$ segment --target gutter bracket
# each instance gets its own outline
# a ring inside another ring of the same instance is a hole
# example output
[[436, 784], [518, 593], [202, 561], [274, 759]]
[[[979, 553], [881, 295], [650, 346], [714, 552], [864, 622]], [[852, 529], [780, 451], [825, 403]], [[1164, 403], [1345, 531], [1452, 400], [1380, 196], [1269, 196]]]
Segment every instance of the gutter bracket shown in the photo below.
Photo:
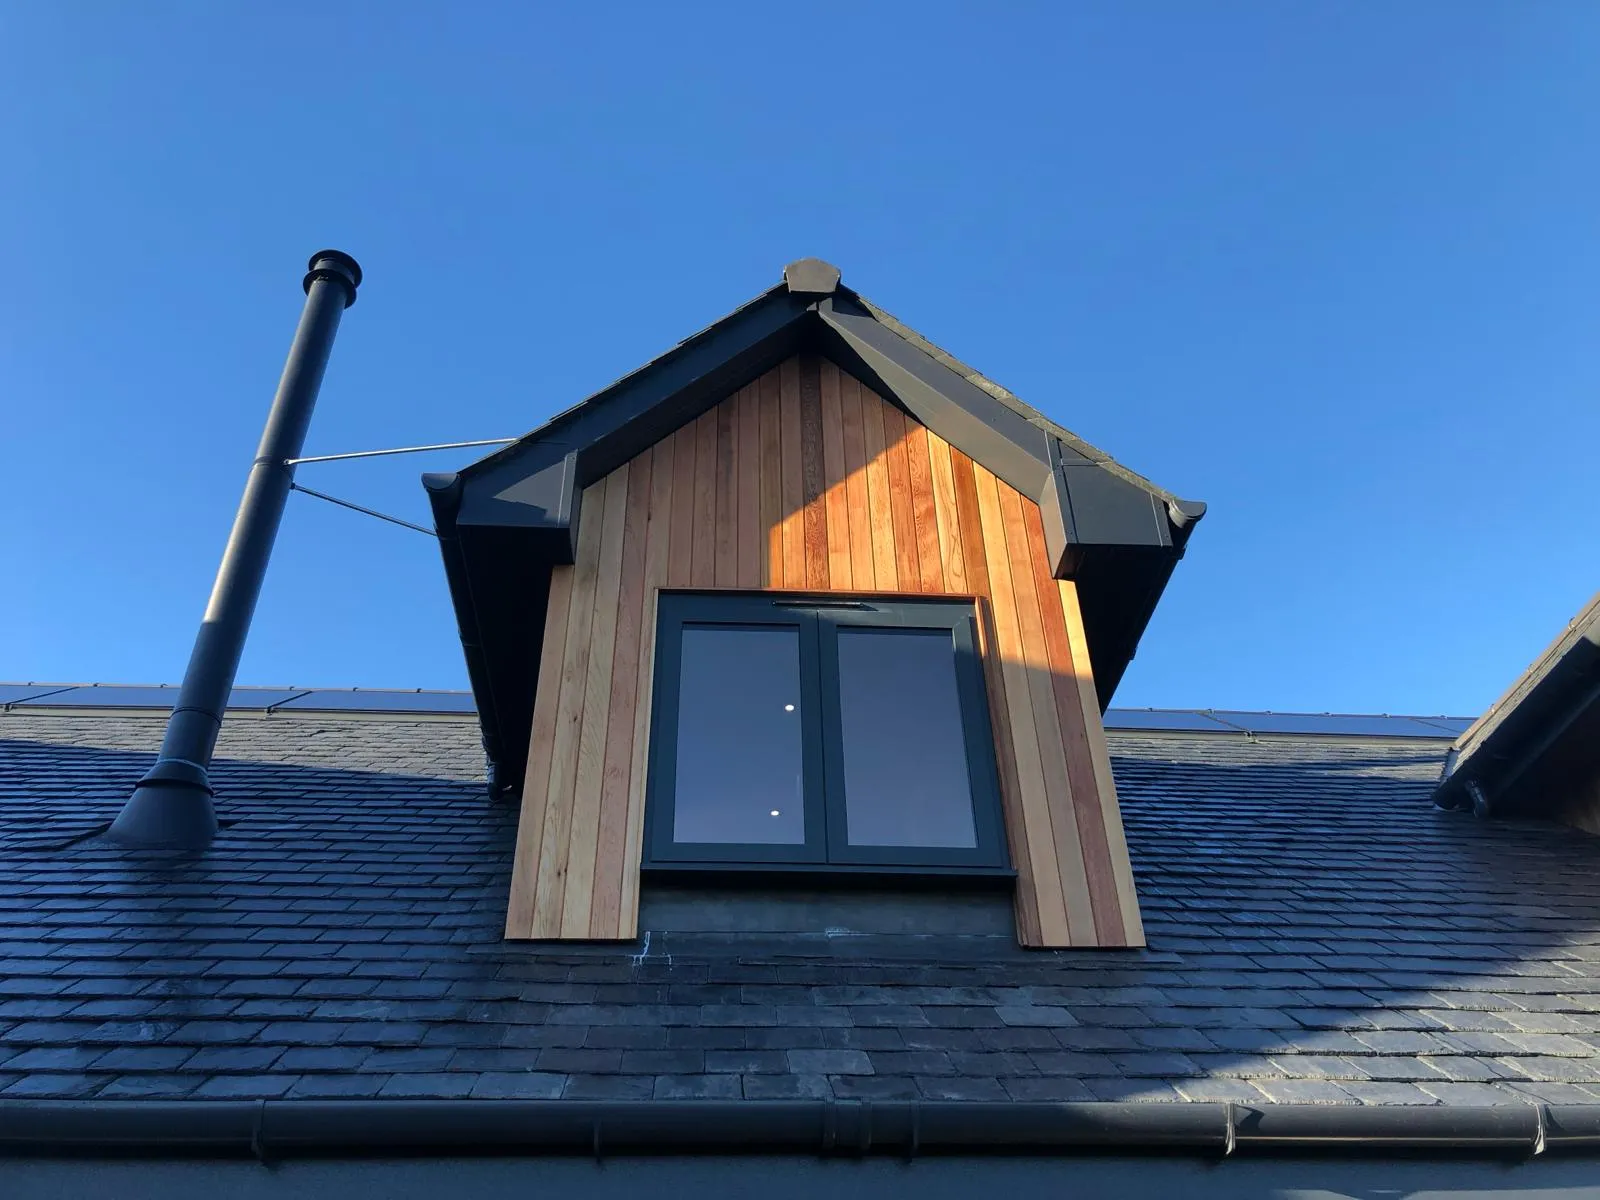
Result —
[[273, 1166], [267, 1155], [264, 1134], [264, 1127], [266, 1112], [266, 1099], [261, 1099], [256, 1104], [252, 1118], [250, 1142], [250, 1150], [253, 1157], [263, 1166], [268, 1167]]

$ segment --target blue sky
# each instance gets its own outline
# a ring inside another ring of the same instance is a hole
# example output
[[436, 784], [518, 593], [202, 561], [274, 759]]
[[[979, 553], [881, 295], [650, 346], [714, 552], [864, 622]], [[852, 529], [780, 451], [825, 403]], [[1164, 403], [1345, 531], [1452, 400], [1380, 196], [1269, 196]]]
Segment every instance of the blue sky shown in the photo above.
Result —
[[[1594, 484], [1600, 417], [1600, 13], [1591, 2], [1193, 3], [707, 5], [83, 3], [0, 9], [0, 262], [0, 466], [11, 497], [0, 530], [0, 678], [151, 683], [179, 678], [296, 318], [305, 255], [326, 245], [355, 253], [368, 280], [341, 329], [307, 453], [517, 435], [774, 283], [784, 262], [811, 253], [838, 263], [850, 285], [1141, 473], [1211, 506], [1116, 699], [1121, 704], [1472, 714], [1492, 700], [1599, 586]], [[238, 679], [244, 683], [456, 687], [465, 677], [436, 547], [424, 536], [293, 496]], [[301, 482], [426, 522], [419, 472], [464, 464], [458, 453], [302, 468]]]

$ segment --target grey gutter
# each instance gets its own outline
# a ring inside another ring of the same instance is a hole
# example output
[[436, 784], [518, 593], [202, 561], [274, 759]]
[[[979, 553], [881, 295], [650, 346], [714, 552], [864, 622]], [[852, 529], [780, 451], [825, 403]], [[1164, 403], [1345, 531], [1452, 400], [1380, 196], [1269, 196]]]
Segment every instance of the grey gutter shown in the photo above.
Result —
[[803, 1153], [831, 1156], [1149, 1151], [1215, 1157], [1254, 1153], [1375, 1156], [1401, 1153], [1523, 1158], [1546, 1153], [1600, 1154], [1600, 1106], [1517, 1105], [1473, 1107], [1286, 1105], [1245, 1106], [1228, 1103], [1071, 1103], [864, 1101], [536, 1101], [532, 1100], [320, 1101], [76, 1101], [0, 1100], [0, 1157], [114, 1156], [291, 1158], [357, 1154], [558, 1154], [602, 1157], [628, 1154]]

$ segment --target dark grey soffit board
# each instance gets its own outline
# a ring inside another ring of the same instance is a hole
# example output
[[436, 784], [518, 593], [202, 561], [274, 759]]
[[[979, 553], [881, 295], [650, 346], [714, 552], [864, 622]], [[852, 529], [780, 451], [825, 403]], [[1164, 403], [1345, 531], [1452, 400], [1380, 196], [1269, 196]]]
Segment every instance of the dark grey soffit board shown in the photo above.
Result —
[[1517, 1105], [1470, 1107], [1295, 1105], [1255, 1106], [1229, 1103], [812, 1101], [349, 1100], [145, 1101], [0, 1101], [0, 1156], [151, 1154], [157, 1146], [168, 1157], [248, 1157], [283, 1159], [332, 1153], [402, 1154], [439, 1153], [581, 1154], [790, 1153], [840, 1156], [981, 1153], [1160, 1152], [1226, 1156], [1261, 1153], [1393, 1155], [1402, 1152], [1511, 1157], [1600, 1151], [1600, 1105]]
[[1526, 671], [1507, 690], [1456, 742], [1447, 758], [1445, 773], [1433, 799], [1441, 808], [1456, 809], [1475, 808], [1473, 792], [1477, 792], [1479, 811], [1513, 815], [1505, 810], [1519, 806], [1515, 785], [1585, 717], [1600, 709], [1600, 594], [1595, 595]]

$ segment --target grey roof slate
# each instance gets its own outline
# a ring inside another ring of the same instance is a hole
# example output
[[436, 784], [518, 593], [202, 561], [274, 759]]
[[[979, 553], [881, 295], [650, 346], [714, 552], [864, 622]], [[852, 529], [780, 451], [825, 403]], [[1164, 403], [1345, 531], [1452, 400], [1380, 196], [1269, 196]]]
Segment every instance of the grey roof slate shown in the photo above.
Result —
[[214, 773], [225, 830], [203, 858], [176, 859], [113, 848], [97, 836], [153, 757], [163, 722], [150, 715], [31, 713], [20, 707], [0, 715], [0, 1097], [874, 1097], [1294, 1101], [1427, 1105], [1600, 1101], [1600, 879], [1595, 841], [1554, 825], [1483, 822], [1430, 805], [1446, 742], [1388, 737], [1113, 731], [1114, 762], [1149, 941], [1144, 952], [1025, 952], [1004, 938], [672, 935], [629, 946], [537, 946], [500, 940], [516, 814], [486, 800], [476, 726], [469, 717], [420, 719], [342, 713], [237, 714], [225, 722]]

